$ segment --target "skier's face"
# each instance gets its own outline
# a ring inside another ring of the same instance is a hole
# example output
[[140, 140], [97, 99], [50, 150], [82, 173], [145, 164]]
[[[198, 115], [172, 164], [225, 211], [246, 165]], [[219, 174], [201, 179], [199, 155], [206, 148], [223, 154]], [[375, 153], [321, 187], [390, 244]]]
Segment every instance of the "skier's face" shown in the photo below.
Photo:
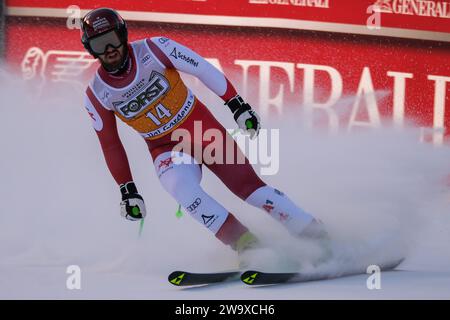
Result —
[[100, 55], [99, 56], [103, 63], [107, 65], [112, 69], [116, 69], [117, 68], [121, 65], [124, 53], [124, 47], [123, 45], [118, 48], [113, 48], [112, 46], [108, 46], [104, 54]]

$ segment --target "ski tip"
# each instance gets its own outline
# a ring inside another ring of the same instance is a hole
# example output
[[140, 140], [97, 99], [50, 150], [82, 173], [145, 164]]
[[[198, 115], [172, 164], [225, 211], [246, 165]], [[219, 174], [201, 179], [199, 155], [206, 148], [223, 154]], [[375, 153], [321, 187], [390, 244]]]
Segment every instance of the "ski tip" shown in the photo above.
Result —
[[241, 274], [241, 281], [246, 284], [249, 285], [253, 285], [258, 277], [259, 273], [258, 271], [250, 270], [248, 271], [246, 271]]
[[172, 284], [176, 286], [181, 286], [186, 275], [186, 273], [182, 271], [173, 271], [168, 277], [168, 281]]

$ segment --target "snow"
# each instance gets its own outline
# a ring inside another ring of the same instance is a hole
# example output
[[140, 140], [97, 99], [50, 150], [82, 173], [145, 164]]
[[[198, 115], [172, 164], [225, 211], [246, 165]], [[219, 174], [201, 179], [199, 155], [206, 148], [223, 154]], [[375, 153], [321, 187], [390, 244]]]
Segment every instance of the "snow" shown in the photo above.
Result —
[[31, 268], [24, 267], [13, 270], [2, 267], [2, 272], [8, 272], [8, 282], [2, 281], [2, 299], [120, 299], [197, 300], [197, 299], [228, 300], [244, 299], [249, 300], [273, 300], [285, 299], [289, 300], [312, 299], [449, 299], [448, 287], [450, 276], [448, 272], [399, 271], [391, 272], [382, 275], [381, 290], [368, 290], [366, 286], [366, 276], [364, 275], [325, 281], [264, 287], [248, 287], [237, 282], [217, 285], [186, 288], [175, 287], [168, 283], [165, 274], [134, 275], [130, 273], [83, 272], [82, 277], [82, 290], [67, 290], [65, 286], [65, 269], [61, 267]]
[[[450, 299], [450, 195], [439, 182], [449, 171], [450, 153], [447, 147], [439, 148], [417, 143], [417, 129], [397, 130], [388, 128], [367, 132], [331, 136], [304, 131], [296, 121], [301, 115], [294, 114], [284, 121], [280, 134], [280, 172], [275, 176], [263, 177], [267, 182], [282, 190], [302, 206], [322, 219], [339, 245], [336, 254], [349, 263], [366, 264], [404, 255], [406, 259], [397, 271], [381, 273], [381, 290], [369, 290], [366, 285], [368, 274], [326, 281], [257, 288], [251, 288], [236, 282], [208, 287], [181, 289], [168, 284], [167, 275], [177, 269], [206, 272], [233, 269], [237, 263], [234, 252], [220, 244], [215, 238], [189, 217], [175, 218], [177, 204], [159, 185], [148, 151], [140, 137], [123, 125], [119, 127], [137, 185], [146, 202], [148, 213], [142, 236], [138, 237], [138, 224], [124, 220], [119, 213], [120, 194], [105, 165], [95, 133], [83, 105], [80, 88], [52, 87], [39, 100], [34, 94], [36, 84], [24, 82], [10, 74], [0, 71], [0, 95], [2, 99], [0, 125], [0, 167], [2, 208], [0, 215], [0, 298], [7, 299], [268, 299]], [[310, 257], [304, 246], [292, 240], [281, 227], [262, 212], [242, 202], [225, 188], [216, 177], [204, 169], [203, 186], [241, 220], [279, 252], [303, 261]], [[67, 270], [71, 264], [81, 267], [81, 290], [67, 290]], [[228, 128], [234, 128], [232, 118], [226, 111], [216, 107], [213, 111]], [[280, 123], [264, 115], [263, 124], [278, 128]]]

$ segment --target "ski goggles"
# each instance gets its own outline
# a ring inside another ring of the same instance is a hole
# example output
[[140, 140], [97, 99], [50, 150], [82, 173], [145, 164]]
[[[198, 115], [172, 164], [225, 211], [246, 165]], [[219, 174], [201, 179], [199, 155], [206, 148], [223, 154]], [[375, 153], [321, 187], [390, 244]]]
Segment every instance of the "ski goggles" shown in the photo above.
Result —
[[115, 49], [119, 48], [122, 44], [121, 40], [117, 34], [114, 30], [111, 31], [96, 37], [89, 40], [89, 44], [91, 49], [95, 54], [100, 55], [104, 54], [106, 51], [108, 46], [112, 46]]

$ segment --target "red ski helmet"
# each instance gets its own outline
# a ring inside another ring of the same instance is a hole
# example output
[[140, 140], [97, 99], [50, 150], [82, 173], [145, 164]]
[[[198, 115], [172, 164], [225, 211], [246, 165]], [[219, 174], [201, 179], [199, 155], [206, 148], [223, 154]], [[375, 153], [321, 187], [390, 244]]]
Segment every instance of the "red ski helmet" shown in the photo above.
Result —
[[126, 47], [128, 40], [128, 33], [125, 20], [114, 10], [109, 8], [98, 8], [87, 13], [82, 20], [81, 27], [82, 36], [81, 41], [86, 50], [97, 59], [99, 53], [94, 51], [91, 45], [90, 41], [95, 38], [114, 30], [120, 40], [120, 44]]

